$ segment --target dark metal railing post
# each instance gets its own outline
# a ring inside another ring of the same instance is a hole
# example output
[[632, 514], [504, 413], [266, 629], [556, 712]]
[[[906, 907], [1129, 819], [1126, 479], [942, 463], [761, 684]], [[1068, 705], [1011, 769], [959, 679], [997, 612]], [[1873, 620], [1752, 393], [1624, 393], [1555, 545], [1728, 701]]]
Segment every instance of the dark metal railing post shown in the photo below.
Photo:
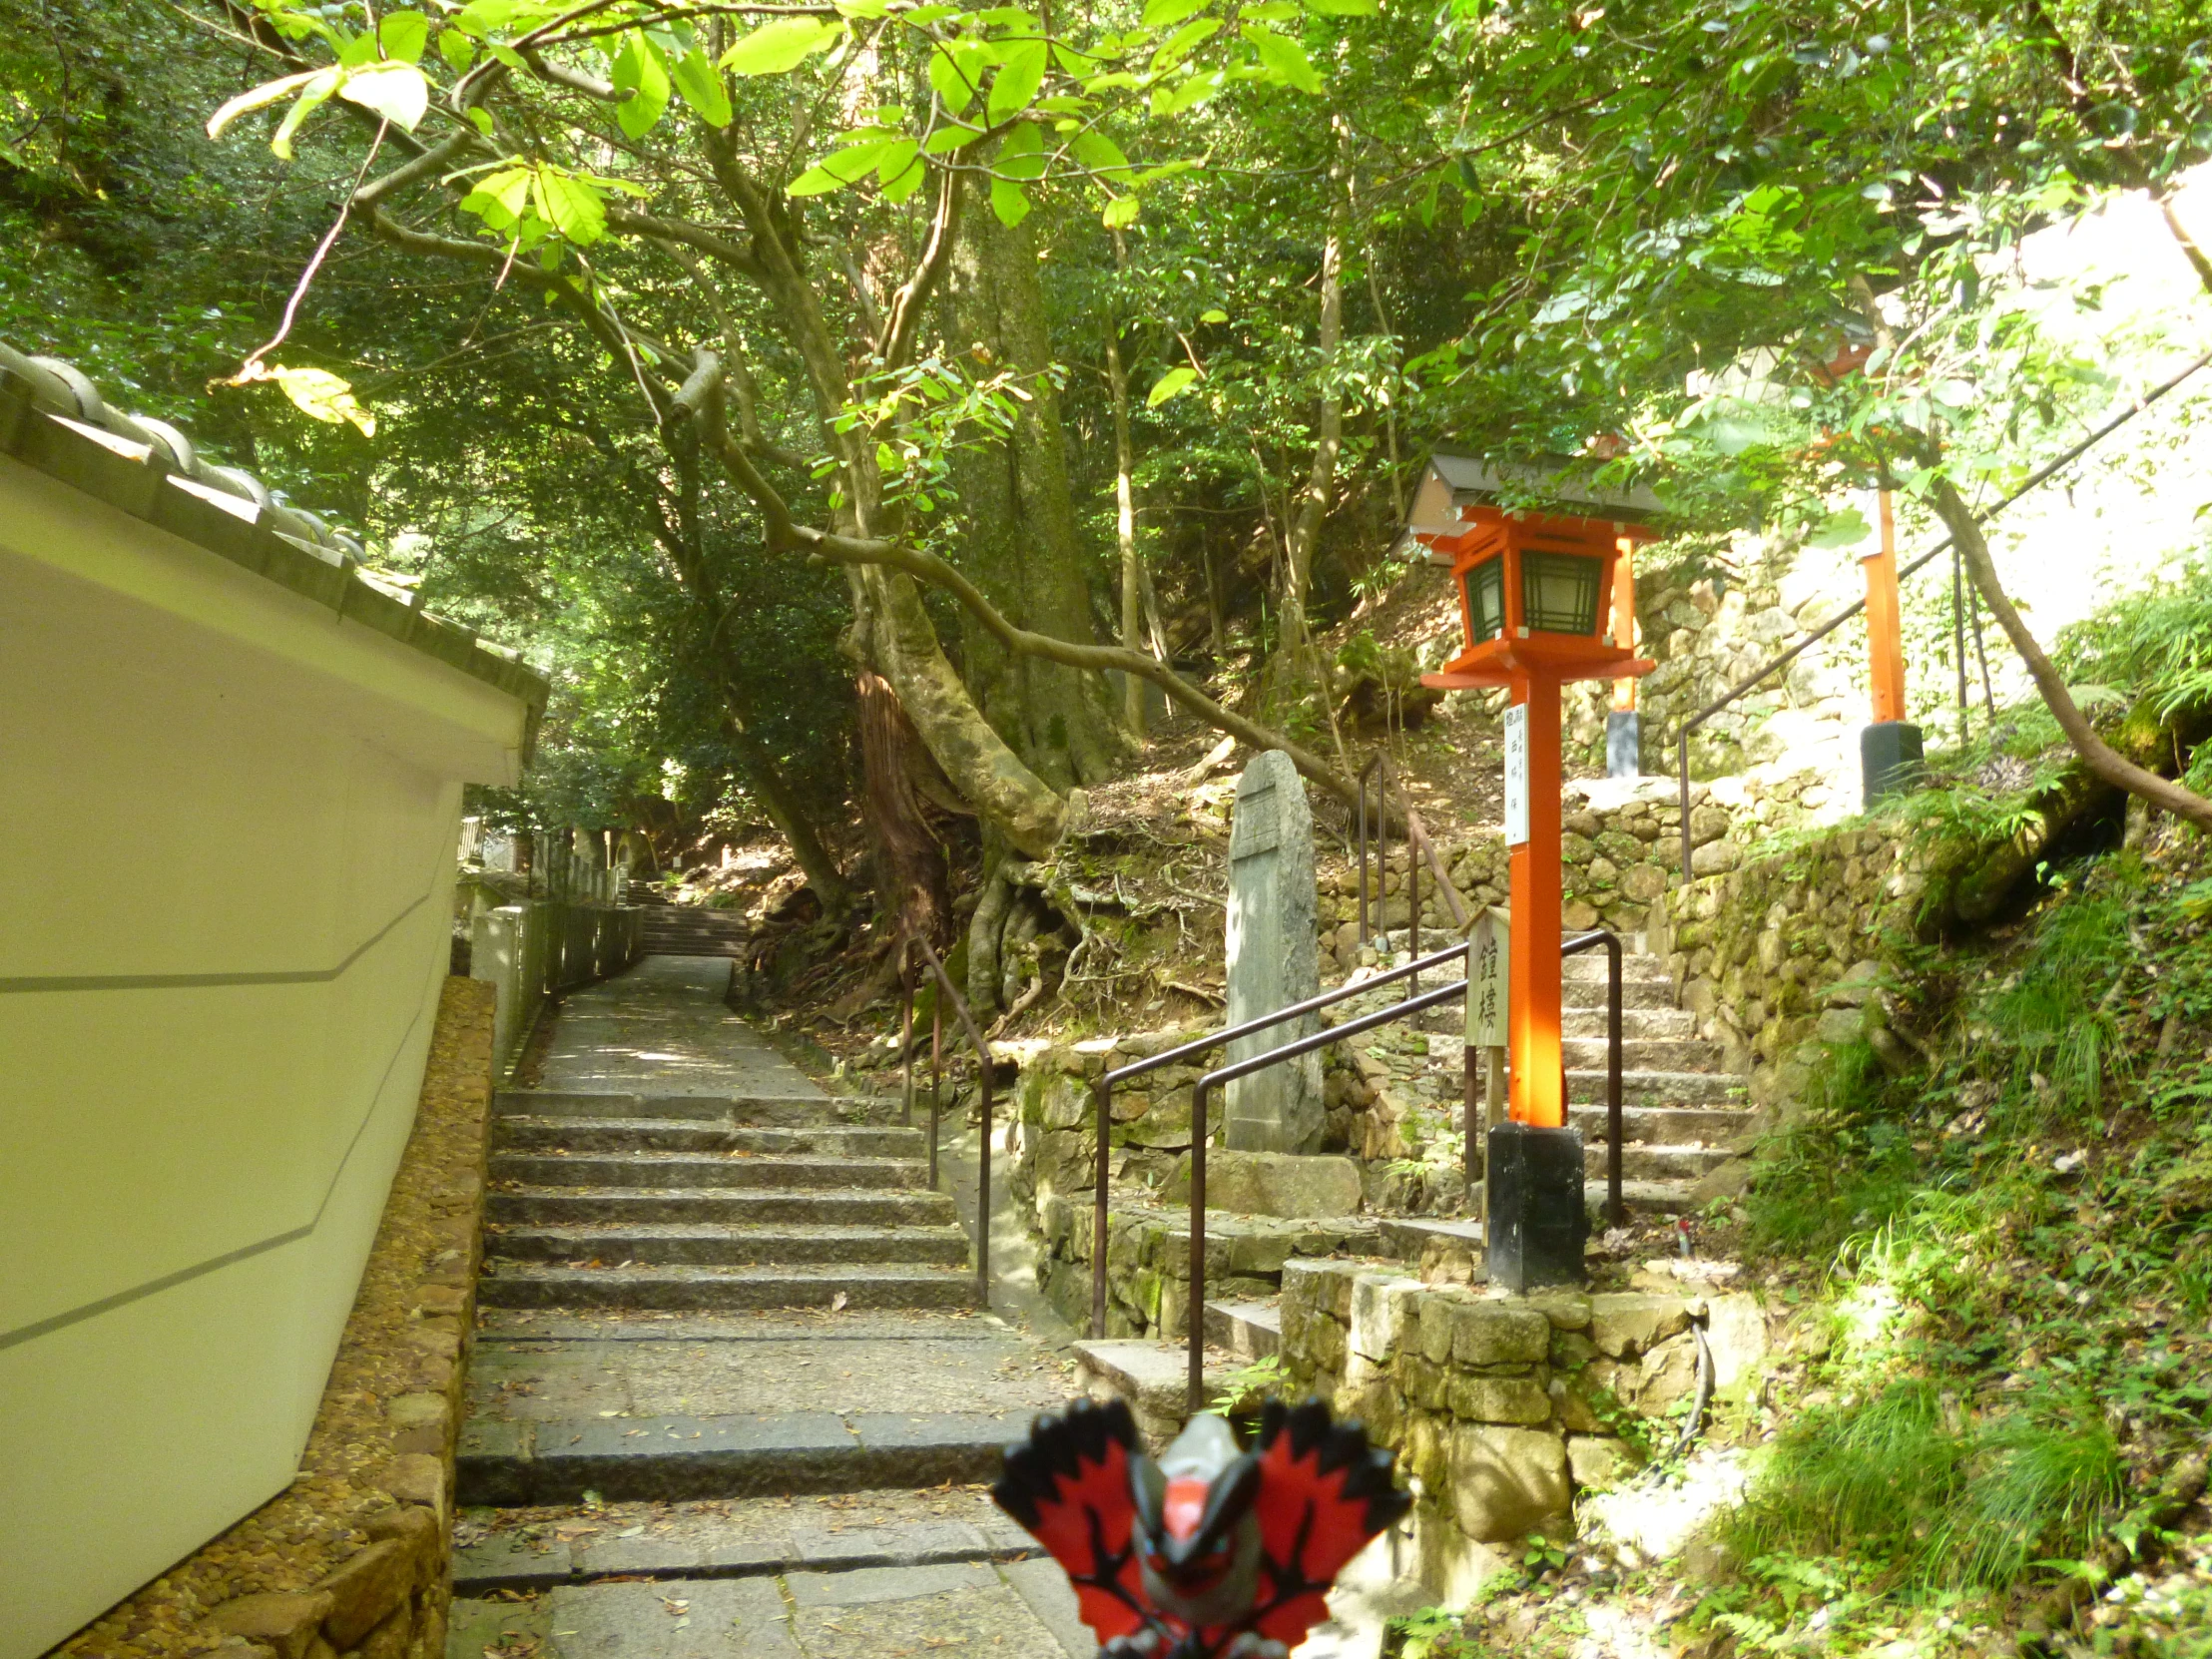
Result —
[[1096, 1129], [1095, 1182], [1092, 1251], [1093, 1256], [1091, 1334], [1094, 1340], [1105, 1338], [1107, 1281], [1105, 1271], [1110, 1195], [1109, 1187], [1112, 1074], [1104, 1072], [1094, 1088]]
[[1360, 943], [1364, 946], [1370, 942], [1370, 918], [1368, 872], [1369, 849], [1368, 779], [1380, 760], [1380, 755], [1370, 761], [1359, 777], [1359, 843], [1358, 886]]
[[913, 1007], [915, 992], [910, 956], [902, 953], [901, 968], [902, 993], [901, 1036], [900, 1044], [902, 1077], [900, 1127], [911, 1127], [914, 1095], [913, 1062]]
[[1410, 1017], [1464, 993], [1456, 980], [1416, 996], [1410, 996], [1339, 1026], [1318, 1031], [1203, 1075], [1194, 1087], [1191, 1183], [1191, 1249], [1188, 1333], [1188, 1408], [1193, 1415], [1203, 1408], [1203, 1331], [1206, 1273], [1204, 1253], [1205, 1147], [1208, 1136], [1206, 1113], [1207, 1097], [1214, 1089], [1248, 1075], [1402, 1018]]
[[931, 1051], [931, 1087], [928, 1140], [928, 1183], [930, 1190], [935, 1191], [938, 1177], [938, 1146], [941, 1103], [942, 998], [940, 992], [933, 1009]]
[[1188, 1333], [1187, 1409], [1193, 1416], [1204, 1408], [1203, 1358], [1204, 1345], [1205, 1273], [1206, 1146], [1210, 1136], [1207, 1107], [1208, 1079], [1203, 1077], [1194, 1087], [1191, 1163], [1191, 1198]]

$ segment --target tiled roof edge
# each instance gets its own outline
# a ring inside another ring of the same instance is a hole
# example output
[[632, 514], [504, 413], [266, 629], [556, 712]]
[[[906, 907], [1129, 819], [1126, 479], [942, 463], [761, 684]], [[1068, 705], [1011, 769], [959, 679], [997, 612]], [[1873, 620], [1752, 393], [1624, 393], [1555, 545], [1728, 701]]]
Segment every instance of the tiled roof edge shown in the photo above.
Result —
[[60, 358], [27, 354], [0, 340], [0, 452], [245, 567], [287, 589], [515, 697], [527, 706], [524, 757], [533, 749], [550, 684], [504, 649], [478, 639], [460, 625], [397, 600], [360, 574], [361, 546], [312, 514], [281, 501], [253, 474], [203, 460], [188, 436], [169, 423], [113, 408], [84, 374]]

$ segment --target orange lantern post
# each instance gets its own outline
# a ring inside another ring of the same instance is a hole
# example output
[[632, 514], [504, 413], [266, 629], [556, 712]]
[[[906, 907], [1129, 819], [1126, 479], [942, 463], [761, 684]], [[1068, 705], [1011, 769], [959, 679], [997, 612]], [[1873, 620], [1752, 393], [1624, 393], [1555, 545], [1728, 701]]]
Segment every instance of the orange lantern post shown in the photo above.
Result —
[[1870, 806], [1908, 786], [1924, 760], [1923, 730], [1907, 720], [1905, 665], [1902, 641], [1902, 611], [1898, 577], [1895, 518], [1892, 491], [1883, 489], [1879, 498], [1879, 548], [1861, 561], [1866, 583], [1866, 614], [1868, 620], [1870, 723], [1862, 732], [1863, 801]]
[[1456, 525], [1412, 532], [1436, 553], [1450, 556], [1467, 648], [1422, 683], [1437, 689], [1507, 688], [1505, 829], [1509, 852], [1511, 923], [1508, 968], [1509, 1121], [1490, 1131], [1487, 1159], [1490, 1283], [1510, 1289], [1581, 1281], [1585, 1231], [1582, 1136], [1567, 1123], [1561, 1032], [1561, 687], [1576, 680], [1630, 681], [1654, 669], [1623, 635], [1615, 581], [1627, 549], [1651, 532], [1621, 520], [1545, 512], [1516, 512], [1481, 501], [1458, 508]]

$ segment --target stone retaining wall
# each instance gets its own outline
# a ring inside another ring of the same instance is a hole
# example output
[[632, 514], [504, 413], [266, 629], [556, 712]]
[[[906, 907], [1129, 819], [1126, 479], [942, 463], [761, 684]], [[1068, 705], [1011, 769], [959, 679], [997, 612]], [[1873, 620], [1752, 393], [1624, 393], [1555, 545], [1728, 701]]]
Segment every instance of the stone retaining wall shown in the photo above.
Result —
[[177, 1659], [218, 1652], [226, 1659], [443, 1659], [450, 1596], [449, 1547], [453, 1461], [474, 1304], [492, 1075], [493, 987], [464, 977], [445, 981], [416, 1118], [293, 1485], [56, 1649], [50, 1659]]
[[1555, 1541], [1573, 1536], [1577, 1493], [1612, 1484], [1674, 1430], [1668, 1414], [1697, 1388], [1698, 1350], [1692, 1321], [1702, 1324], [1715, 1364], [1717, 1394], [1737, 1391], [1755, 1376], [1766, 1349], [1765, 1317], [1752, 1296], [1559, 1292], [1522, 1299], [1457, 1285], [1434, 1285], [1359, 1262], [1291, 1259], [1282, 1270], [1281, 1351], [1294, 1390], [1315, 1392], [1400, 1454], [1416, 1495], [1412, 1527], [1420, 1581], [1448, 1605], [1462, 1605], [1484, 1580], [1512, 1563], [1499, 1547], [1539, 1533]]
[[1850, 1041], [1886, 1026], [1889, 1006], [1881, 993], [1888, 929], [1906, 924], [1927, 880], [1922, 859], [1883, 829], [1853, 826], [1814, 836], [1718, 877], [1671, 892], [1651, 933], [1652, 948], [1668, 957], [1682, 1005], [1698, 1018], [1698, 1036], [1723, 1044], [1726, 1069], [1750, 1075], [1752, 1103], [1765, 1108], [1793, 1095], [1819, 1049], [1808, 1044]]

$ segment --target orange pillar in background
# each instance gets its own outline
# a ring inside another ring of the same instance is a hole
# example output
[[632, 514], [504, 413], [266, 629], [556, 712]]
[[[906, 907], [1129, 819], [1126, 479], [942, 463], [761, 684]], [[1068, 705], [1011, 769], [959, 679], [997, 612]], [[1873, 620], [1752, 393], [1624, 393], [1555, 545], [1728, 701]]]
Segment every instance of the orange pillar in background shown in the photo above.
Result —
[[1886, 489], [1880, 492], [1880, 551], [1863, 559], [1867, 598], [1871, 721], [1876, 724], [1903, 722], [1906, 718], [1905, 667], [1902, 646], [1902, 622], [1896, 546], [1896, 532], [1892, 493]]
[[[1624, 535], [1617, 538], [1612, 599], [1612, 639], [1616, 646], [1633, 651], [1637, 643], [1632, 558], [1634, 539]], [[1631, 713], [1637, 709], [1637, 679], [1630, 677], [1613, 681], [1611, 709], [1618, 713]]]
[[1558, 678], [1515, 670], [1511, 686], [1512, 702], [1526, 710], [1526, 839], [1509, 847], [1511, 924], [1508, 989], [1508, 1034], [1512, 1063], [1508, 1100], [1511, 1120], [1531, 1127], [1558, 1128], [1566, 1124], [1561, 1034], [1561, 690]]

